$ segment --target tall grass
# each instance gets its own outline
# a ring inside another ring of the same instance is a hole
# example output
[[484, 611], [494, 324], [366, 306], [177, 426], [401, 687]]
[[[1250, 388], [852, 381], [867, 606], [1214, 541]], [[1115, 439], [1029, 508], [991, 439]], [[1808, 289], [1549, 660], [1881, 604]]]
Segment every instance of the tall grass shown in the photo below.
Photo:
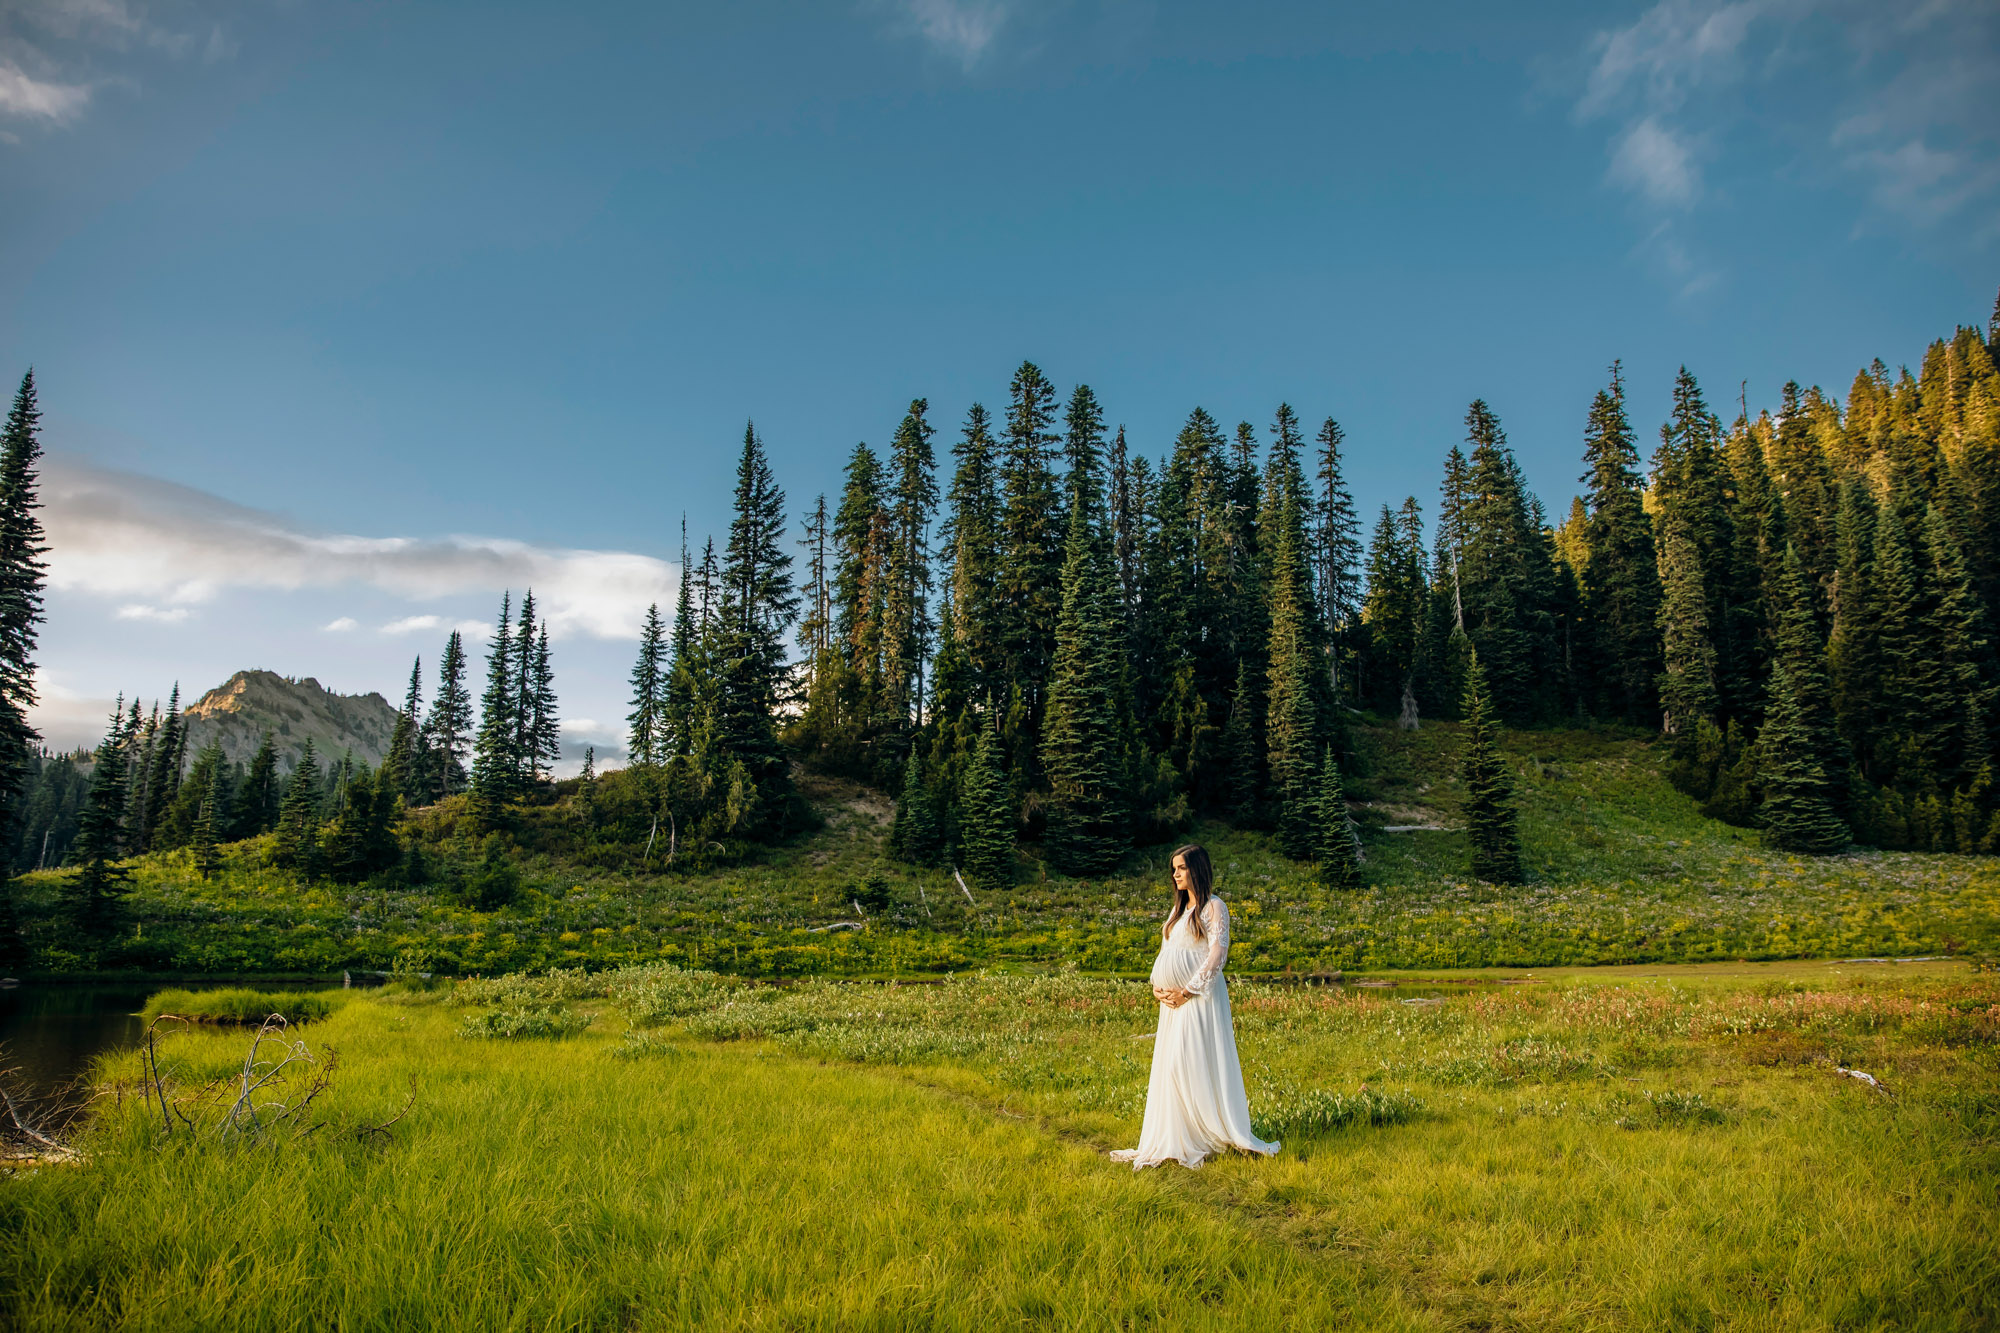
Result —
[[[1659, 979], [1509, 988], [1412, 1005], [1391, 994], [1237, 985], [1233, 998], [1254, 1113], [1288, 1140], [1276, 1160], [1218, 1159], [1199, 1171], [1130, 1172], [1100, 1154], [1136, 1139], [1154, 1009], [1140, 987], [1078, 977], [972, 978], [926, 987], [802, 985], [778, 991], [654, 968], [359, 997], [305, 1033], [341, 1052], [326, 1132], [293, 1145], [164, 1145], [119, 1063], [82, 1165], [0, 1182], [0, 1305], [23, 1327], [847, 1328], [1073, 1326], [1467, 1328], [1989, 1328], [2000, 1322], [2000, 1265], [1989, 1234], [2000, 1169], [2000, 979], [1963, 972], [1786, 968], [1760, 979]], [[594, 1013], [590, 1028], [565, 1040], [467, 1040], [460, 1025], [487, 1013]], [[192, 1081], [241, 1062], [242, 1034], [209, 1030], [174, 1039], [167, 1066]], [[417, 1104], [387, 1135], [355, 1133], [396, 1113], [415, 1077]], [[1843, 1066], [1875, 1073], [1886, 1093], [1838, 1073]]]

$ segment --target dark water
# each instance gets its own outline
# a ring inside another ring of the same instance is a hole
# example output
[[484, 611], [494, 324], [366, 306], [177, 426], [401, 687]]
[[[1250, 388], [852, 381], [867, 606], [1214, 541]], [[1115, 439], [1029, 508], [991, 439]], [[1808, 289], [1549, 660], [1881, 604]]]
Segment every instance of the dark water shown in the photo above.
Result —
[[29, 983], [0, 989], [0, 1071], [12, 1071], [6, 1075], [10, 1093], [44, 1104], [79, 1100], [95, 1057], [135, 1047], [143, 1038], [144, 1026], [138, 1015], [150, 997], [162, 989], [213, 989], [251, 985], [258, 989], [322, 989], [325, 983], [232, 982], [170, 984], [121, 982]]

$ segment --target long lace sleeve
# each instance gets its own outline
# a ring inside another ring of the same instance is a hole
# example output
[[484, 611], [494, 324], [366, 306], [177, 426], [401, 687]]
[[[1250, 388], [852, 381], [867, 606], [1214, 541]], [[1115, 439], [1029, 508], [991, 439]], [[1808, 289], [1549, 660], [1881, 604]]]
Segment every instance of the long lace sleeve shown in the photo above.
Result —
[[1220, 898], [1211, 898], [1203, 913], [1204, 932], [1208, 942], [1208, 954], [1202, 965], [1184, 987], [1188, 993], [1196, 996], [1204, 994], [1214, 978], [1220, 975], [1226, 962], [1229, 946], [1229, 914], [1226, 906]]

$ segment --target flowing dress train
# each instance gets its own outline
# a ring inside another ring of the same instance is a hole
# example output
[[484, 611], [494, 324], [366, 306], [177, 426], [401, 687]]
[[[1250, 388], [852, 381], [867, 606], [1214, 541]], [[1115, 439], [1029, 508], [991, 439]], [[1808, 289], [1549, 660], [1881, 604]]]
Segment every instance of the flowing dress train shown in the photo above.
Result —
[[1176, 1009], [1161, 1004], [1143, 1124], [1138, 1148], [1112, 1152], [1113, 1159], [1131, 1162], [1136, 1169], [1171, 1161], [1198, 1168], [1207, 1156], [1231, 1147], [1252, 1153], [1274, 1155], [1282, 1145], [1257, 1139], [1253, 1133], [1233, 1031], [1224, 967], [1229, 946], [1229, 915], [1223, 900], [1212, 896], [1202, 912], [1203, 936], [1194, 934], [1192, 913], [1177, 921], [1164, 940], [1150, 978], [1155, 986], [1185, 988], [1192, 997]]

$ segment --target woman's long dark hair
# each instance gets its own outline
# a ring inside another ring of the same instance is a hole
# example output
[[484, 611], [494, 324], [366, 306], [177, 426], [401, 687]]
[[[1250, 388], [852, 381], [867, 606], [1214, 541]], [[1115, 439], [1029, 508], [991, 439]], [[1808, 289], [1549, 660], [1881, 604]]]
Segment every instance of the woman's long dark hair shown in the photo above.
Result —
[[1191, 894], [1176, 887], [1174, 908], [1163, 932], [1170, 935], [1175, 925], [1184, 913], [1192, 913], [1192, 926], [1197, 939], [1205, 936], [1201, 914], [1213, 894], [1213, 872], [1210, 857], [1201, 845], [1190, 843], [1177, 848], [1169, 858], [1170, 876], [1173, 858], [1183, 858], [1194, 888]]

